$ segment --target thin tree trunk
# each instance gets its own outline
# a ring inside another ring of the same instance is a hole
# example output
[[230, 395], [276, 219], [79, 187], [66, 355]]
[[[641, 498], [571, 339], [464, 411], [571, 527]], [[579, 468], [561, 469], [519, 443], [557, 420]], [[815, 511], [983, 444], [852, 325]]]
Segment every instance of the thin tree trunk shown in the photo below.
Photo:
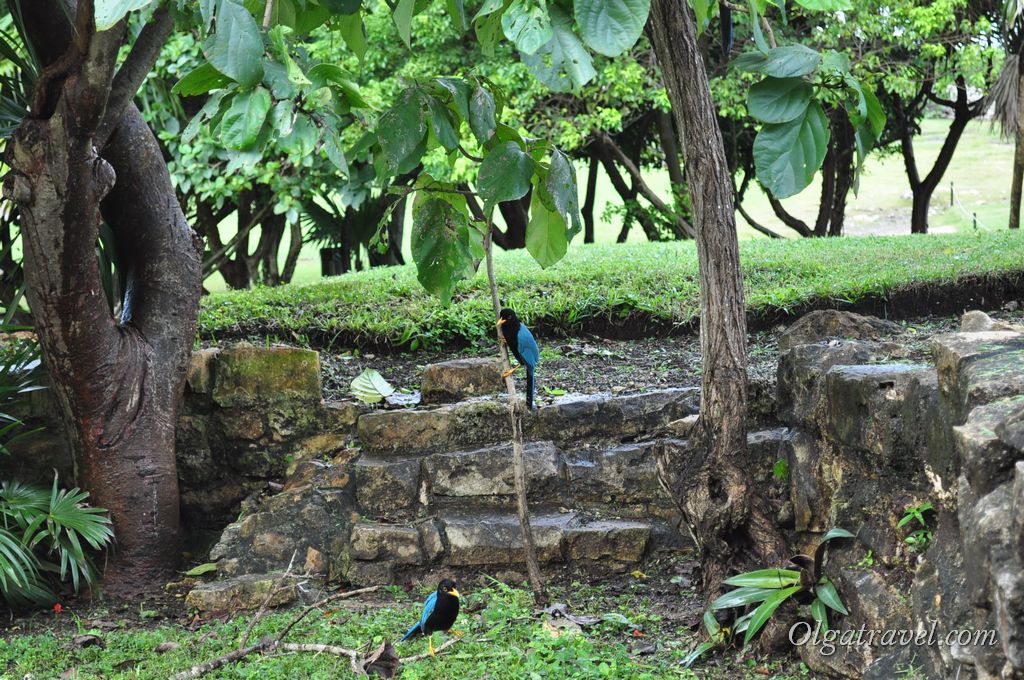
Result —
[[1015, 143], [1015, 149], [1011, 189], [1009, 229], [1020, 229], [1021, 206], [1024, 183], [1024, 41], [1022, 41], [1021, 53], [1018, 57], [1018, 92]]
[[[525, 560], [532, 592], [537, 605], [547, 604], [547, 596], [540, 570], [530, 522], [527, 493], [522, 424], [523, 402], [518, 398], [513, 377], [510, 375], [505, 378], [512, 432], [514, 485]], [[493, 256], [493, 223], [488, 218], [484, 244], [486, 263], [486, 269], [491, 295], [495, 321], [499, 320], [501, 305], [494, 271]], [[507, 345], [503, 341], [500, 327], [496, 331], [504, 371], [509, 370], [510, 364]]]
[[[57, 80], [75, 78], [75, 87], [51, 87], [41, 79], [33, 117], [25, 119], [12, 138], [6, 163], [12, 168], [3, 189], [21, 208], [28, 297], [62, 417], [74, 441], [78, 482], [92, 493], [92, 502], [111, 511], [117, 546], [106, 569], [107, 591], [128, 593], [150, 586], [178, 561], [179, 503], [174, 442], [176, 418], [194, 335], [201, 285], [201, 249], [179, 206], [158, 143], [133, 104], [107, 105], [112, 76], [125, 25], [96, 34], [90, 1], [65, 3], [76, 24], [74, 36], [63, 9], [52, 0], [23, 4], [29, 36], [45, 64], [53, 64], [70, 48], [72, 67]], [[95, 249], [100, 208], [126, 261], [129, 281], [120, 320], [112, 316], [102, 292]], [[103, 142], [105, 116], [112, 116], [109, 141]], [[149, 48], [154, 60], [163, 38]]]
[[683, 141], [688, 184], [693, 202], [701, 289], [701, 313], [700, 336], [703, 362], [700, 416], [693, 440], [704, 458], [698, 474], [677, 480], [687, 521], [698, 540], [703, 559], [704, 581], [710, 596], [736, 562], [779, 563], [785, 553], [785, 543], [778, 530], [767, 502], [756, 490], [745, 468], [747, 387], [746, 320], [731, 178], [697, 35], [695, 19], [687, 4], [670, 0], [653, 0], [648, 28]]
[[589, 157], [589, 166], [585, 197], [581, 211], [584, 224], [584, 243], [594, 243], [595, 233], [594, 213], [596, 194], [596, 186], [599, 167], [599, 160], [595, 154], [591, 153]]
[[285, 264], [281, 274], [281, 283], [290, 283], [294, 275], [303, 244], [301, 222], [297, 220], [290, 225], [290, 240], [289, 249], [285, 260]]
[[660, 143], [665, 158], [670, 180], [672, 185], [672, 192], [676, 202], [676, 209], [679, 210], [678, 197], [682, 195], [685, 180], [680, 160], [680, 154], [677, 134], [673, 126], [671, 113], [657, 109], [655, 113]]

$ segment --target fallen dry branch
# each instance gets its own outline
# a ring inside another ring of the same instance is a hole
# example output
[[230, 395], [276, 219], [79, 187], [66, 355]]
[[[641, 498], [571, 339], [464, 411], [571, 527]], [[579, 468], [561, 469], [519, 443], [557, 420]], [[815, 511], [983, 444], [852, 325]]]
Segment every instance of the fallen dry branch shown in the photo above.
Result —
[[[435, 648], [435, 655], [450, 647], [460, 641], [461, 637], [452, 637], [439, 646]], [[402, 663], [412, 663], [430, 658], [430, 653], [423, 653], [411, 656], [402, 658]]]
[[[379, 585], [337, 593], [321, 599], [308, 606], [292, 619], [276, 637], [266, 636], [254, 645], [244, 646], [255, 624], [265, 611], [265, 607], [261, 607], [245, 631], [241, 648], [196, 666], [172, 676], [173, 680], [187, 680], [200, 677], [212, 671], [239, 660], [253, 653], [272, 651], [276, 649], [289, 649], [290, 644], [282, 641], [292, 628], [312, 611], [318, 609], [331, 602], [354, 597], [379, 590]], [[353, 671], [358, 675], [366, 675], [365, 668], [371, 664], [388, 662], [387, 651], [392, 646], [387, 642], [361, 662], [357, 651], [327, 645], [313, 645], [320, 649], [294, 649], [290, 651], [330, 651], [326, 648], [343, 651], [351, 658]]]

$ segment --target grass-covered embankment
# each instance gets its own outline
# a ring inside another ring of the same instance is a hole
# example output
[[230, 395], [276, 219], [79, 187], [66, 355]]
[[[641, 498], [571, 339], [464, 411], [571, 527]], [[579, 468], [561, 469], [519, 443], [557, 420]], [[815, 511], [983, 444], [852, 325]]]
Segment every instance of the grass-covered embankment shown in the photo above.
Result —
[[[987, 279], [1024, 275], [1024, 234], [1004, 231], [969, 234], [742, 242], [741, 248], [749, 317], [768, 321], [820, 305], [870, 305], [895, 296], [904, 307], [931, 299], [931, 304], [952, 303], [958, 283], [968, 289]], [[266, 338], [321, 347], [344, 346], [421, 348], [473, 342], [491, 334], [492, 315], [483, 272], [458, 287], [454, 303], [446, 308], [421, 288], [412, 265], [360, 272], [314, 284], [212, 294], [203, 301], [198, 332], [205, 342], [247, 337]], [[573, 246], [564, 261], [544, 271], [523, 251], [496, 254], [496, 267], [503, 299], [544, 334], [569, 335], [585, 331], [631, 336], [690, 328], [699, 315], [697, 259], [693, 243], [640, 244]], [[922, 313], [913, 309], [892, 310], [902, 317]]]

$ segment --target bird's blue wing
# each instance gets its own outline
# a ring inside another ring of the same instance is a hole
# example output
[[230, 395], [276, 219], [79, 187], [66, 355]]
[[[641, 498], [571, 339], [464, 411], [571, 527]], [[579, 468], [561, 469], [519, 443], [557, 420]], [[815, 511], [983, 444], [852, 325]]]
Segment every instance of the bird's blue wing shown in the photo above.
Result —
[[535, 339], [531, 332], [524, 324], [521, 324], [517, 335], [518, 349], [521, 356], [529, 366], [535, 367], [539, 361], [539, 348]]
[[433, 612], [436, 604], [437, 596], [437, 592], [433, 591], [428, 597], [425, 602], [420, 622], [420, 627], [425, 627], [427, 621]]

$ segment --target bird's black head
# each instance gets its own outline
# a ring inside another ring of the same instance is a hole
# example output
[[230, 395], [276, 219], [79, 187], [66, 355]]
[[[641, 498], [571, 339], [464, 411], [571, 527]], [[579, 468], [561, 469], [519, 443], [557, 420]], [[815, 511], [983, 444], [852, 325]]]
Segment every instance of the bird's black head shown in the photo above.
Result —
[[506, 338], [515, 336], [519, 329], [520, 321], [514, 311], [508, 308], [505, 308], [500, 311], [499, 316], [498, 325], [502, 330], [503, 334]]
[[445, 594], [457, 598], [461, 597], [457, 589], [455, 581], [446, 578], [440, 581], [437, 590], [439, 594]]

